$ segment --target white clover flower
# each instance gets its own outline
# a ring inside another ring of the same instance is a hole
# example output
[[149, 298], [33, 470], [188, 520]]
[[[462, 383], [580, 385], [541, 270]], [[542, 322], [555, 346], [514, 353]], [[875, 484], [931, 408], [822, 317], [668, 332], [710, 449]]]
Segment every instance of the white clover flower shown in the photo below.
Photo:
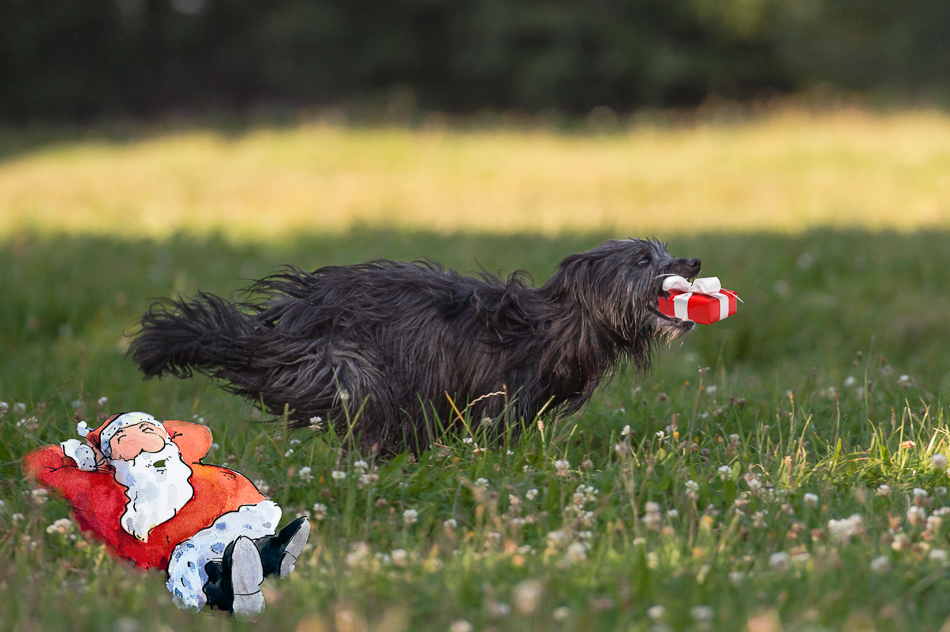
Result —
[[596, 498], [599, 491], [595, 488], [591, 486], [586, 486], [582, 484], [577, 487], [577, 492], [583, 494], [585, 498], [586, 502], [593, 502]]
[[746, 482], [749, 488], [753, 493], [761, 491], [762, 486], [761, 482], [755, 477], [751, 475]]
[[926, 521], [926, 530], [933, 533], [939, 531], [942, 524], [942, 517], [939, 515], [933, 515], [928, 517]]
[[472, 624], [462, 618], [451, 623], [449, 627], [449, 632], [472, 632], [473, 628]]
[[331, 473], [331, 477], [335, 480], [341, 481], [346, 479], [347, 475], [346, 471], [336, 470], [332, 470]]
[[677, 509], [671, 509], [667, 511], [667, 516], [670, 518], [677, 518], [679, 514]]
[[300, 439], [295, 438], [291, 438], [289, 442], [289, 445], [293, 446], [298, 445], [301, 443]]
[[393, 562], [396, 566], [405, 567], [408, 563], [408, 553], [403, 549], [397, 549], [392, 551], [391, 556]]
[[661, 605], [654, 605], [647, 609], [646, 613], [651, 620], [656, 621], [661, 621], [665, 614], [665, 607]]
[[[26, 411], [26, 404], [22, 402], [16, 402], [13, 406], [14, 412], [17, 414], [24, 414]], [[78, 401], [80, 400], [75, 400]], [[79, 406], [74, 406], [77, 407]]]
[[312, 467], [305, 466], [298, 471], [298, 476], [303, 480], [309, 482], [312, 478]]
[[906, 516], [909, 523], [915, 526], [920, 526], [926, 523], [927, 513], [923, 507], [916, 506], [912, 506], [907, 510]]
[[463, 443], [471, 445], [472, 444], [474, 444], [474, 439], [471, 437], [466, 437], [463, 439]]
[[18, 512], [11, 515], [11, 520], [15, 523], [17, 523], [24, 519], [24, 514], [19, 512]]
[[919, 488], [914, 488], [912, 493], [915, 498], [928, 498], [928, 493], [925, 489]]
[[55, 533], [59, 533], [64, 535], [68, 533], [72, 530], [73, 524], [71, 520], [65, 518], [59, 519], [46, 527], [46, 532], [50, 534]]
[[745, 578], [745, 573], [740, 571], [731, 571], [728, 576], [731, 583], [735, 586], [740, 585]]
[[887, 572], [891, 570], [891, 566], [890, 562], [887, 557], [882, 555], [876, 558], [871, 562], [870, 567], [873, 573], [882, 574]]
[[885, 484], [881, 484], [876, 491], [877, 496], [887, 496], [891, 489], [889, 485]]
[[899, 533], [894, 536], [893, 542], [892, 540], [891, 544], [891, 548], [896, 551], [899, 551], [909, 546], [910, 542], [909, 538], [903, 533]]
[[934, 549], [929, 552], [929, 556], [928, 556], [930, 560], [946, 564], [948, 560], [948, 552], [944, 549]]
[[379, 480], [379, 475], [371, 472], [367, 473], [361, 474], [359, 480], [361, 485], [368, 485], [374, 483]]
[[629, 425], [625, 425], [621, 432], [621, 436], [625, 437], [629, 435], [631, 433], [631, 429]]
[[537, 498], [539, 494], [539, 490], [535, 488], [531, 488], [533, 489], [530, 489], [526, 492], [525, 497], [529, 500], [533, 500]]
[[457, 528], [457, 522], [454, 518], [450, 518], [443, 522], [443, 528], [448, 529], [453, 529], [453, 530]]
[[832, 539], [838, 542], [848, 542], [852, 536], [864, 534], [864, 525], [862, 517], [858, 514], [854, 514], [848, 518], [840, 520], [830, 520], [828, 524], [828, 530]]
[[488, 488], [489, 483], [488, 479], [482, 477], [477, 479], [474, 484], [475, 487], [483, 490]]
[[97, 401], [97, 403], [100, 408], [104, 406], [108, 401], [108, 397], [105, 396], [101, 396]]
[[515, 452], [511, 450], [507, 450], [506, 453], [507, 456], [514, 456], [515, 454]]
[[35, 504], [40, 505], [45, 504], [48, 499], [48, 494], [47, 490], [42, 488], [31, 490], [31, 496]]
[[549, 532], [546, 537], [548, 541], [549, 546], [557, 546], [565, 543], [568, 539], [568, 535], [562, 530], [554, 530], [556, 531]]
[[660, 442], [664, 441], [666, 437], [666, 435], [665, 431], [661, 430], [656, 432], [656, 436]]
[[587, 548], [583, 543], [575, 542], [568, 546], [566, 554], [566, 559], [572, 563], [579, 563], [587, 560]]
[[512, 591], [512, 600], [521, 615], [528, 616], [534, 613], [537, 608], [544, 593], [544, 586], [541, 581], [534, 579], [527, 579], [518, 583]]
[[934, 469], [941, 470], [946, 470], [948, 463], [947, 457], [942, 454], [938, 453], [933, 455], [932, 459], [931, 464]]
[[698, 605], [691, 608], [690, 613], [693, 619], [698, 622], [706, 622], [712, 620], [715, 614], [714, 610], [711, 606], [705, 605]]
[[628, 447], [623, 443], [618, 443], [614, 445], [614, 450], [617, 454], [621, 455], [625, 455], [628, 451]]
[[568, 476], [570, 472], [570, 462], [565, 459], [555, 460], [555, 466], [557, 475], [562, 476]]
[[845, 388], [850, 388], [855, 386], [857, 382], [856, 378], [853, 377], [853, 376], [849, 376], [844, 380], [843, 385]]
[[289, 448], [284, 454], [284, 457], [287, 458], [291, 457], [294, 453], [295, 452], [293, 448]]
[[710, 385], [705, 388], [705, 392], [710, 395], [714, 395], [717, 391], [717, 386], [715, 385]]
[[8, 403], [4, 401], [0, 401], [0, 418], [4, 417], [7, 413], [9, 411], [10, 407]]
[[555, 622], [561, 623], [565, 621], [570, 617], [571, 611], [569, 607], [565, 606], [561, 606], [556, 608], [552, 611], [552, 617]]
[[321, 431], [323, 426], [322, 422], [323, 422], [322, 418], [318, 416], [310, 417], [309, 424], [309, 428], [313, 431]]
[[789, 562], [789, 555], [784, 552], [776, 552], [771, 555], [769, 562], [772, 568], [779, 571], [784, 571], [788, 568]]
[[418, 518], [418, 514], [417, 510], [412, 509], [408, 509], [403, 512], [403, 521], [406, 526], [410, 525], [416, 522]]
[[804, 496], [804, 505], [811, 507], [817, 507], [819, 500], [818, 495], [811, 493], [806, 493]]
[[687, 490], [691, 492], [697, 492], [699, 489], [699, 484], [692, 480], [687, 480], [684, 485]]
[[725, 481], [732, 477], [732, 469], [729, 465], [724, 465], [719, 467], [717, 471], [720, 478]]
[[312, 508], [313, 516], [316, 520], [322, 520], [327, 514], [327, 506], [322, 503], [315, 503]]
[[898, 380], [897, 383], [900, 387], [904, 389], [908, 389], [912, 387], [912, 383], [910, 377], [907, 375], [901, 375]]

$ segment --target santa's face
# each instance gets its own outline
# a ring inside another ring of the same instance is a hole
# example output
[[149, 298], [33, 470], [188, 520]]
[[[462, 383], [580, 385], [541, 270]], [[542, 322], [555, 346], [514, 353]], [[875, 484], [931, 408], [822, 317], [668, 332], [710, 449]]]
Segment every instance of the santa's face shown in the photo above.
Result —
[[151, 423], [144, 422], [137, 424], [123, 427], [114, 434], [109, 443], [112, 460], [130, 461], [143, 452], [153, 453], [162, 450], [166, 444], [167, 436], [162, 429]]
[[[149, 530], [171, 519], [195, 495], [189, 480], [192, 472], [189, 466], [183, 461], [177, 444], [163, 437], [160, 430], [150, 434], [146, 429], [140, 437], [133, 435], [128, 443], [123, 440], [116, 443], [115, 438], [109, 443], [113, 453], [112, 464], [115, 469], [114, 475], [117, 482], [127, 488], [126, 495], [129, 499], [125, 512], [120, 519], [121, 528], [138, 539], [147, 541]], [[132, 459], [114, 458], [117, 446], [125, 454], [136, 452]], [[157, 449], [148, 449], [144, 446], [154, 448], [153, 437], [157, 437], [162, 445]]]

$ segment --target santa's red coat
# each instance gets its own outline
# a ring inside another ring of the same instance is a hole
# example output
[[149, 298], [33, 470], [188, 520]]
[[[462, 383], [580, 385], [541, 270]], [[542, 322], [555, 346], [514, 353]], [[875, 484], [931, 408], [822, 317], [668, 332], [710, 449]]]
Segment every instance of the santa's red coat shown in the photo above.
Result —
[[212, 441], [210, 430], [204, 426], [181, 421], [167, 420], [163, 423], [170, 439], [178, 445], [183, 461], [193, 470], [189, 481], [194, 491], [193, 497], [169, 520], [153, 528], [149, 533], [147, 543], [139, 540], [122, 529], [119, 523], [128, 502], [125, 488], [115, 480], [113, 467], [107, 466], [95, 471], [81, 471], [72, 459], [65, 456], [61, 446], [47, 445], [34, 450], [22, 459], [23, 473], [38, 484], [64, 497], [72, 506], [76, 521], [82, 530], [103, 542], [112, 553], [140, 568], [166, 570], [173, 550], [177, 545], [213, 523], [217, 518], [244, 505], [257, 503], [265, 499], [252, 483], [240, 473], [221, 467], [201, 464], [200, 460], [206, 455]]

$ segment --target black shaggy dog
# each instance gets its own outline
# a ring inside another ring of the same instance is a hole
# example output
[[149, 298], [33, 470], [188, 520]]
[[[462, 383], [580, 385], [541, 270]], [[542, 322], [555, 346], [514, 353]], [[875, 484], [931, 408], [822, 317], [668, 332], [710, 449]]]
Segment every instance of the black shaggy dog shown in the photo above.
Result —
[[308, 426], [316, 416], [341, 428], [351, 419], [364, 447], [390, 455], [403, 449], [423, 450], [445, 428], [460, 425], [459, 412], [476, 421], [491, 418], [493, 431], [517, 430], [540, 415], [569, 414], [581, 408], [603, 380], [628, 361], [638, 373], [648, 370], [654, 346], [689, 330], [693, 324], [661, 315], [655, 308], [664, 275], [696, 276], [700, 270], [700, 259], [673, 259], [661, 242], [618, 239], [564, 259], [551, 279], [536, 289], [525, 272], [515, 272], [507, 280], [485, 273], [473, 279], [431, 262], [411, 263], [377, 261], [351, 266], [329, 266], [311, 273], [292, 267], [255, 283], [244, 302], [231, 302], [204, 292], [192, 301], [172, 300], [156, 303], [145, 316], [129, 353], [147, 377], [169, 373], [184, 379], [197, 370], [225, 382], [225, 389], [248, 398], [275, 415], [288, 414], [298, 427]]

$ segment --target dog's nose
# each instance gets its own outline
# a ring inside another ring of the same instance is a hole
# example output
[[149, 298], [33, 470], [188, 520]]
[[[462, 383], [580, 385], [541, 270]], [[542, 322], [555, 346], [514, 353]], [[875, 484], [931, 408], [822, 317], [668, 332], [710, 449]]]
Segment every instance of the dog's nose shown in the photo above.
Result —
[[676, 259], [667, 271], [684, 277], [694, 277], [699, 274], [701, 266], [701, 260], [696, 258], [688, 259], [684, 258]]

